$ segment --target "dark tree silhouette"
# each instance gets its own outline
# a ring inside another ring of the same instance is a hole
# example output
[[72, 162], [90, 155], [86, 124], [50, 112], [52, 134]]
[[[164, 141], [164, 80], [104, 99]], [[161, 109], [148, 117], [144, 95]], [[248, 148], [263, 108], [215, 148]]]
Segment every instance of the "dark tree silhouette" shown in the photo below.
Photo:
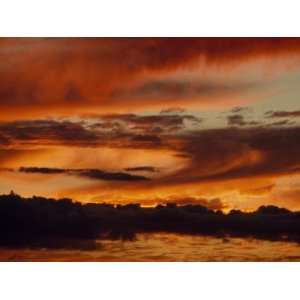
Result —
[[135, 203], [116, 206], [104, 203], [98, 204], [93, 203], [83, 204], [79, 202], [74, 202], [70, 199], [66, 198], [56, 200], [54, 199], [34, 196], [30, 198], [24, 198], [12, 192], [7, 195], [0, 195], [0, 247], [16, 247], [83, 248], [92, 249], [96, 247], [96, 240], [102, 238], [134, 240], [136, 233], [147, 232], [170, 232], [186, 234], [195, 234], [221, 236], [254, 237], [259, 239], [278, 240], [286, 240], [300, 242], [300, 212], [292, 212], [286, 209], [273, 206], [262, 206], [252, 213], [247, 213], [237, 210], [233, 210], [228, 214], [218, 211], [211, 210], [201, 205], [187, 205], [179, 206], [173, 203], [165, 205], [158, 205], [152, 208], [144, 208]]

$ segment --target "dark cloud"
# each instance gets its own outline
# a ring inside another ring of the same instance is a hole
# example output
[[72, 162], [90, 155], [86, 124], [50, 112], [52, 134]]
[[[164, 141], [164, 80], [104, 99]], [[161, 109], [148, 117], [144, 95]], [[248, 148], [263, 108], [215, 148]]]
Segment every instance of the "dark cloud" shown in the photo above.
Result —
[[229, 126], [256, 126], [261, 124], [260, 122], [254, 121], [246, 121], [243, 115], [239, 114], [233, 114], [235, 115], [230, 115], [227, 117], [227, 121]]
[[185, 128], [185, 121], [189, 121], [198, 124], [202, 121], [198, 118], [190, 114], [181, 114], [159, 115], [147, 115], [125, 114], [113, 114], [111, 115], [107, 115], [99, 116], [99, 119], [108, 122], [112, 122], [125, 125], [131, 129], [141, 128], [145, 130], [150, 131], [154, 128], [160, 128], [164, 131], [168, 131], [173, 128], [176, 127], [183, 129]]
[[274, 176], [292, 174], [296, 174], [300, 172], [300, 159], [299, 155], [300, 147], [300, 127], [274, 128], [268, 128], [258, 127], [244, 129], [234, 128], [211, 130], [202, 130], [185, 137], [185, 142], [182, 141], [176, 150], [189, 157], [190, 161], [188, 166], [180, 170], [176, 174], [163, 179], [165, 184], [186, 183], [208, 181], [215, 181], [231, 179], [238, 179], [265, 176]]
[[116, 116], [104, 116], [95, 123], [91, 123], [86, 120], [77, 121], [53, 120], [29, 120], [9, 122], [0, 122], [0, 144], [4, 147], [12, 146], [17, 144], [18, 146], [27, 145], [31, 146], [36, 145], [57, 145], [80, 146], [92, 146], [131, 147], [144, 148], [154, 146], [163, 146], [164, 142], [160, 137], [161, 134], [173, 132], [185, 129], [185, 119], [192, 123], [199, 122], [196, 118], [190, 115], [179, 117], [175, 116], [152, 116], [142, 117], [135, 115], [120, 115]]
[[231, 115], [227, 117], [228, 121], [228, 125], [232, 126], [233, 125], [243, 126], [247, 124], [244, 119], [243, 115], [242, 115], [234, 114], [236, 115]]
[[272, 126], [281, 126], [292, 125], [295, 123], [290, 121], [290, 120], [284, 120], [280, 121], [274, 122], [270, 124], [267, 125]]
[[96, 169], [87, 169], [85, 170], [72, 170], [71, 173], [74, 173], [79, 175], [80, 176], [87, 177], [93, 179], [105, 180], [122, 181], [135, 181], [146, 180], [149, 178], [142, 176], [138, 175], [134, 175], [122, 172], [108, 172]]
[[157, 168], [150, 166], [139, 166], [137, 167], [133, 167], [125, 168], [125, 171], [130, 172], [156, 172], [158, 171]]
[[62, 169], [58, 168], [36, 167], [20, 167], [19, 172], [29, 173], [52, 174], [61, 174], [74, 175], [87, 178], [94, 179], [112, 181], [136, 181], [145, 180], [149, 178], [142, 176], [134, 175], [122, 172], [109, 172], [97, 169]]
[[268, 117], [271, 118], [279, 118], [296, 117], [300, 117], [300, 111], [268, 111], [264, 114]]
[[56, 168], [36, 167], [20, 167], [19, 170], [19, 172], [30, 173], [34, 173], [49, 174], [53, 174], [68, 173], [68, 170], [64, 169]]
[[97, 139], [97, 135], [93, 132], [86, 129], [84, 127], [80, 122], [61, 121], [51, 120], [27, 120], [25, 121], [3, 122], [0, 123], [0, 134], [2, 134], [12, 141], [16, 140], [26, 142], [31, 142], [40, 140], [40, 143], [48, 141], [55, 141], [77, 143], [93, 143]]
[[[157, 180], [153, 179], [154, 184], [172, 184], [230, 179], [263, 176], [276, 176], [282, 174], [291, 174], [300, 172], [300, 160], [299, 156], [300, 150], [300, 127], [269, 126], [237, 127], [218, 129], [201, 129], [183, 132], [168, 132], [164, 131], [156, 134], [148, 134], [148, 124], [166, 123], [167, 124], [181, 124], [182, 118], [178, 119], [172, 115], [139, 117], [135, 115], [126, 115], [116, 116], [106, 116], [106, 121], [125, 120], [126, 124], [147, 124], [144, 130], [137, 134], [129, 125], [125, 132], [119, 131], [105, 133], [100, 130], [90, 127], [83, 122], [76, 123], [61, 121], [25, 121], [5, 123], [0, 123], [0, 133], [6, 136], [9, 140], [30, 145], [36, 143], [37, 145], [60, 144], [87, 146], [103, 146], [138, 149], [165, 149], [172, 150], [175, 156], [187, 158], [185, 166], [174, 174], [161, 178]], [[143, 179], [129, 174], [108, 174], [104, 171], [85, 171], [81, 170], [81, 175], [87, 177], [111, 180], [115, 179], [134, 180]], [[7, 159], [17, 157], [21, 155], [16, 149], [13, 153], [10, 149], [2, 149], [3, 155]], [[53, 170], [54, 173], [60, 170]]]

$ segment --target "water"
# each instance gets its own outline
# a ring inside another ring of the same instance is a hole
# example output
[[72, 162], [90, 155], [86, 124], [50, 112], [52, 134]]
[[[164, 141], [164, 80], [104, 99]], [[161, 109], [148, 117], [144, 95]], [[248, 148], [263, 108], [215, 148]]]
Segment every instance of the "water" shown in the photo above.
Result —
[[300, 261], [300, 244], [290, 242], [270, 241], [241, 238], [222, 238], [202, 236], [195, 236], [164, 233], [151, 233], [147, 234], [138, 234], [136, 239], [132, 241], [110, 240], [105, 240], [97, 241], [97, 249], [88, 251], [76, 250], [55, 250], [41, 249], [37, 250], [27, 249], [0, 249], [0, 260], [3, 261]]

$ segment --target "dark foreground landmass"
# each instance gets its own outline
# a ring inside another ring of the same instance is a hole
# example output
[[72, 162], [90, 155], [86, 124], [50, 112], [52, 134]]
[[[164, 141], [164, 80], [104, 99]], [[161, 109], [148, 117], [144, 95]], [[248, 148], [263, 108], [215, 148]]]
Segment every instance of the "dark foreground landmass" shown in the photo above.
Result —
[[80, 249], [93, 249], [97, 246], [95, 241], [103, 238], [110, 239], [119, 239], [130, 240], [135, 238], [135, 234], [146, 232], [167, 232], [187, 234], [239, 237], [252, 237], [257, 239], [294, 241], [300, 243], [300, 212], [292, 212], [286, 209], [273, 206], [262, 206], [252, 213], [247, 213], [235, 210], [226, 215], [220, 211], [213, 211], [201, 205], [192, 205], [176, 206], [175, 204], [159, 205], [153, 208], [142, 208], [139, 204], [117, 205], [88, 203], [84, 204], [67, 199], [56, 200], [39, 197], [26, 198], [13, 194], [0, 196], [0, 247], [57, 248]]

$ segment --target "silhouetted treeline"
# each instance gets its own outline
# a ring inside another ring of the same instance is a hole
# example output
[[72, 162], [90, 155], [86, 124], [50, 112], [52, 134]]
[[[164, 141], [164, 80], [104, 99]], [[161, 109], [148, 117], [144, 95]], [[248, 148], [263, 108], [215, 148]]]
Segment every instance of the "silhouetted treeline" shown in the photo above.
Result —
[[279, 208], [275, 206], [262, 206], [252, 213], [246, 213], [233, 209], [229, 214], [225, 214], [220, 211], [213, 211], [201, 205], [189, 205], [179, 206], [175, 204], [159, 205], [153, 208], [143, 208], [138, 204], [117, 205], [88, 203], [84, 204], [67, 199], [49, 199], [42, 197], [23, 198], [11, 192], [11, 195], [0, 195], [0, 246], [17, 247], [25, 247], [86, 248], [91, 249], [96, 246], [95, 240], [104, 238], [113, 239], [134, 239], [136, 233], [147, 232], [167, 232], [221, 236], [254, 237], [259, 239], [278, 240], [288, 240], [300, 242], [300, 212], [292, 212], [284, 208]]

